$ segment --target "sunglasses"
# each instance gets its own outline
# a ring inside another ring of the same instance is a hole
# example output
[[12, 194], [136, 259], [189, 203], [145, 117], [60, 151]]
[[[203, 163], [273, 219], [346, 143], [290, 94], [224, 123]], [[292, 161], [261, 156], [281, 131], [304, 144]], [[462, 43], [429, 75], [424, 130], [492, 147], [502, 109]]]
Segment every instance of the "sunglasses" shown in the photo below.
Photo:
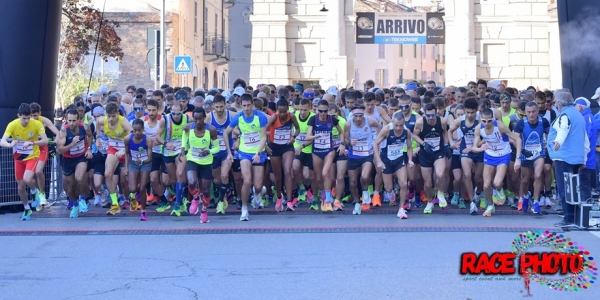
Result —
[[136, 111], [143, 111], [144, 109], [144, 107], [133, 107], [133, 110]]
[[182, 112], [171, 112], [172, 115], [177, 116], [182, 115]]
[[434, 113], [435, 114], [425, 114], [427, 118], [434, 118], [438, 115]]
[[401, 109], [403, 110], [411, 108], [410, 107], [410, 105], [401, 105], [400, 108]]
[[319, 108], [318, 112], [321, 113], [328, 113], [328, 110], [320, 110]]
[[483, 123], [486, 123], [493, 122], [493, 119], [481, 119], [482, 124]]

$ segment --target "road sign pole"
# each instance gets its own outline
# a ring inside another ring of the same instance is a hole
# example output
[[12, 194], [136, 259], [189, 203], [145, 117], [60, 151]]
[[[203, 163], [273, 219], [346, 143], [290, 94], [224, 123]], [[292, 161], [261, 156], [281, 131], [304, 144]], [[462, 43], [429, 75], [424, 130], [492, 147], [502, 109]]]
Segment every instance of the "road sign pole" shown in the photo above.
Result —
[[159, 87], [165, 84], [166, 78], [165, 74], [166, 54], [165, 50], [166, 44], [166, 39], [165, 16], [165, 4], [166, 0], [162, 0], [162, 5], [160, 21], [160, 33], [161, 31], [160, 40], [161, 45], [160, 50], [157, 54], [160, 58], [159, 63], [160, 64], [159, 69], [159, 82], [160, 86]]

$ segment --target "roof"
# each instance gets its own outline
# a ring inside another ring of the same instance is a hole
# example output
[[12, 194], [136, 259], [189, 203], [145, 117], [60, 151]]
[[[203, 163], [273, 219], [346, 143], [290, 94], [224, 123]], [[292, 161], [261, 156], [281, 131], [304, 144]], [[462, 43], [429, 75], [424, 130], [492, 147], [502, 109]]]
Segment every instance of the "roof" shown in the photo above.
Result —
[[406, 6], [392, 1], [384, 0], [356, 0], [355, 5], [355, 12], [410, 12], [414, 11], [414, 10]]

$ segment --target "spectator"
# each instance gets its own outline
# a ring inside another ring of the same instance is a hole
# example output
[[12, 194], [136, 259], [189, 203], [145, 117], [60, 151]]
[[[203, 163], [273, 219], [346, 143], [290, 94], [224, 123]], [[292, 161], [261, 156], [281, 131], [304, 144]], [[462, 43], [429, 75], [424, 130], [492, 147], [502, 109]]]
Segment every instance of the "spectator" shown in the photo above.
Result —
[[559, 111], [557, 119], [552, 124], [548, 136], [548, 150], [550, 158], [554, 161], [555, 166], [556, 186], [556, 195], [562, 205], [564, 216], [562, 221], [554, 225], [557, 227], [574, 227], [574, 214], [575, 206], [566, 203], [565, 194], [565, 186], [563, 178], [565, 173], [570, 173], [577, 174], [585, 165], [589, 148], [589, 139], [587, 138], [585, 120], [575, 107], [573, 96], [568, 92], [564, 90], [555, 93], [556, 104]]
[[[596, 167], [596, 156], [595, 151], [588, 151], [585, 167], [579, 171], [580, 177], [580, 192], [581, 200], [585, 201], [592, 197], [592, 187], [595, 186], [596, 177], [595, 173]], [[584, 119], [586, 132], [590, 146], [596, 143], [598, 127], [594, 120], [590, 107], [590, 101], [584, 97], [576, 98], [575, 106], [582, 115]]]

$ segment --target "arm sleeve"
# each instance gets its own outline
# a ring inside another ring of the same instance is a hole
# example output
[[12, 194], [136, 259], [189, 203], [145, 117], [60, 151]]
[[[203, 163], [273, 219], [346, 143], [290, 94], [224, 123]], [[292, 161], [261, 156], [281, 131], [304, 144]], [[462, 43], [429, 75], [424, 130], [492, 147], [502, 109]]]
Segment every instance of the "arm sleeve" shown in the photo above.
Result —
[[555, 140], [557, 142], [561, 145], [563, 144], [569, 132], [570, 127], [569, 122], [568, 115], [564, 114], [559, 117], [559, 118], [554, 124], [555, 129], [557, 130], [557, 134]]
[[210, 149], [210, 153], [214, 155], [220, 152], [219, 140], [217, 139], [214, 140], [211, 140], [211, 144], [212, 144]]
[[189, 132], [184, 130], [182, 137], [182, 147], [183, 149], [188, 150], [189, 148]]

